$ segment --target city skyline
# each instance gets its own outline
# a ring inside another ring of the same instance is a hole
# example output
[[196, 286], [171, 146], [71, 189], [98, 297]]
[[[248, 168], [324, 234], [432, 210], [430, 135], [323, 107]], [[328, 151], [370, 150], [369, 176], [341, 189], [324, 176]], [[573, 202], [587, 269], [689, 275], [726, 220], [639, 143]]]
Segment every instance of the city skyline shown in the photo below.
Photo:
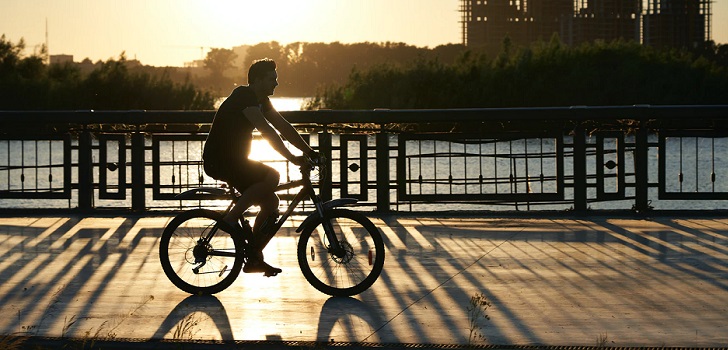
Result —
[[[152, 2], [130, 0], [122, 3], [108, 0], [68, 0], [63, 2], [48, 0], [6, 0], [0, 20], [3, 25], [0, 33], [16, 44], [22, 37], [26, 44], [26, 54], [31, 54], [46, 42], [46, 28], [50, 55], [73, 55], [76, 62], [88, 58], [94, 61], [118, 58], [123, 51], [128, 59], [138, 59], [144, 64], [158, 66], [182, 66], [186, 63], [203, 58], [210, 48], [226, 48], [275, 41], [285, 44], [296, 42], [399, 42], [422, 47], [428, 47], [461, 42], [459, 0], [309, 0], [305, 1], [275, 0], [260, 2], [246, 1], [156, 0]], [[713, 2], [712, 40], [722, 45], [728, 42], [727, 3]]]
[[712, 0], [645, 0], [614, 0], [517, 0], [462, 0], [463, 40], [469, 46], [483, 46], [492, 54], [497, 53], [505, 36], [509, 36], [515, 45], [525, 45], [543, 38], [550, 38], [555, 32], [565, 44], [571, 46], [598, 40], [609, 41], [620, 39], [633, 40], [652, 47], [665, 48], [696, 47], [711, 39]]

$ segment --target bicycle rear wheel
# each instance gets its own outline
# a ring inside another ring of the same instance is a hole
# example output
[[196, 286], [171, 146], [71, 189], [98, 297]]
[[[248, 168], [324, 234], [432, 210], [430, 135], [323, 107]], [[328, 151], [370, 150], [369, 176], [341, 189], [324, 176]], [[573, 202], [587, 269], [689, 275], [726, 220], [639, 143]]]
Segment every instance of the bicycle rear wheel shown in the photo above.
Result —
[[230, 233], [230, 227], [222, 221], [222, 215], [214, 211], [203, 209], [196, 209], [181, 213], [168, 224], [161, 237], [159, 251], [160, 262], [165, 273], [172, 283], [180, 289], [191, 294], [212, 294], [220, 292], [232, 284], [240, 273], [244, 261], [243, 254], [244, 241], [239, 235]]
[[[311, 285], [323, 293], [334, 296], [350, 296], [358, 294], [369, 288], [378, 278], [383, 268], [385, 255], [383, 240], [379, 232], [370, 220], [361, 213], [345, 209], [332, 209], [326, 213], [326, 221], [321, 220], [307, 227], [301, 234], [297, 251], [299, 265], [304, 276]], [[341, 247], [345, 253], [342, 257], [335, 255], [330, 243], [324, 232], [323, 224], [330, 224], [334, 231]]]

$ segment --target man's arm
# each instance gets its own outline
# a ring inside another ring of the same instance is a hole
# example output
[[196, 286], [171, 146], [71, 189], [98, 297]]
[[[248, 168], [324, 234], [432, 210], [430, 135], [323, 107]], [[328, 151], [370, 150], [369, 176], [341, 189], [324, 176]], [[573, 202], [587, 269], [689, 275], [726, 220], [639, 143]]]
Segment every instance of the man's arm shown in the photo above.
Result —
[[267, 112], [265, 116], [268, 121], [279, 131], [283, 138], [307, 155], [311, 154], [313, 150], [305, 141], [294, 127], [277, 111], [274, 109]]
[[266, 119], [261, 111], [259, 107], [248, 107], [243, 110], [244, 115], [278, 153], [291, 162], [295, 162], [296, 158], [285, 145], [282, 139], [271, 125]]

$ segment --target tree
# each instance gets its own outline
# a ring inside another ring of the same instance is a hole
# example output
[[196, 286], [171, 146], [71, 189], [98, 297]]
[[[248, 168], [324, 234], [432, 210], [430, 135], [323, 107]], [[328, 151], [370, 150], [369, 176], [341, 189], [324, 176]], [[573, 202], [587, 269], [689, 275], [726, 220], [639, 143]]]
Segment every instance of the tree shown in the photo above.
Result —
[[13, 71], [17, 63], [21, 58], [21, 54], [25, 46], [24, 41], [21, 37], [19, 43], [14, 44], [10, 41], [6, 39], [4, 33], [0, 38], [0, 74], [6, 74]]
[[0, 110], [92, 109], [173, 109], [196, 110], [213, 108], [214, 96], [209, 92], [198, 89], [187, 79], [181, 83], [175, 83], [171, 78], [172, 71], [166, 69], [147, 72], [137, 61], [127, 61], [123, 52], [118, 59], [94, 64], [88, 59], [79, 64], [69, 63], [45, 65], [44, 61], [45, 49], [24, 58], [23, 51], [26, 45], [22, 39], [17, 43], [11, 43], [3, 34], [0, 38]]
[[287, 56], [285, 52], [285, 48], [281, 46], [279, 42], [273, 41], [266, 43], [260, 43], [252, 46], [248, 49], [243, 68], [247, 71], [248, 67], [256, 60], [267, 58], [274, 60], [278, 67], [278, 71], [284, 71], [287, 64]]
[[229, 69], [235, 68], [233, 63], [238, 56], [230, 49], [213, 48], [207, 55], [204, 61], [205, 68], [210, 70], [213, 81], [219, 81], [223, 79], [224, 72]]
[[[26, 45], [22, 37], [16, 45], [6, 39], [5, 35], [0, 36], [0, 109], [17, 108], [28, 104], [29, 95], [32, 100], [42, 99], [46, 97], [47, 84], [45, 84], [45, 66], [43, 62], [43, 58], [37, 53], [27, 57], [23, 57], [23, 51]], [[45, 53], [45, 47], [40, 52], [41, 55]]]

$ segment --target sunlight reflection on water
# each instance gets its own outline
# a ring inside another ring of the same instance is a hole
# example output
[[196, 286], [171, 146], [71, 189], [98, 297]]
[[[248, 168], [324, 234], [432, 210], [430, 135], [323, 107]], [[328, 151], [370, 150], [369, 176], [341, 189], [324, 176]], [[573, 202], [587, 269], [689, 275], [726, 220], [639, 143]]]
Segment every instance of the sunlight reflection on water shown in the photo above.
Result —
[[[279, 111], [294, 111], [301, 110], [304, 104], [309, 99], [306, 97], [271, 97], [271, 102], [275, 108]], [[214, 105], [214, 109], [218, 109], [222, 103], [227, 97], [218, 98]]]

